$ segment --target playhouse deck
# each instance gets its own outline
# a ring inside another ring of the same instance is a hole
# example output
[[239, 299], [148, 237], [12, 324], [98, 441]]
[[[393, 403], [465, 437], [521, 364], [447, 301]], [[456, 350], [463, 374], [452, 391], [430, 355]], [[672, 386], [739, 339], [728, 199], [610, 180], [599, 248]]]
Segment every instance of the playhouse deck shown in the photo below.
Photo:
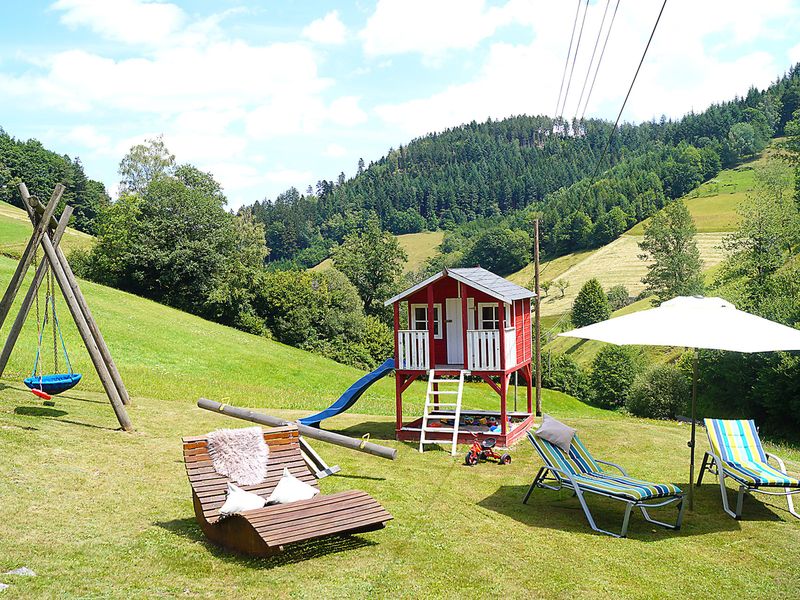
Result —
[[[512, 447], [518, 440], [522, 438], [534, 423], [534, 415], [526, 412], [510, 412], [506, 415], [512, 419], [507, 428], [506, 435], [499, 432], [491, 432], [486, 425], [463, 425], [459, 426], [458, 444], [470, 444], [473, 440], [473, 434], [477, 434], [479, 439], [494, 438], [498, 447], [505, 448]], [[405, 424], [395, 433], [398, 440], [414, 442], [420, 439], [422, 416]], [[492, 417], [499, 420], [500, 416], [500, 411], [476, 410], [462, 410], [461, 415], [475, 418]], [[452, 441], [452, 434], [445, 432], [440, 433], [428, 430], [425, 439], [447, 442]], [[455, 414], [451, 411], [441, 410], [433, 414], [444, 419], [452, 419]]]

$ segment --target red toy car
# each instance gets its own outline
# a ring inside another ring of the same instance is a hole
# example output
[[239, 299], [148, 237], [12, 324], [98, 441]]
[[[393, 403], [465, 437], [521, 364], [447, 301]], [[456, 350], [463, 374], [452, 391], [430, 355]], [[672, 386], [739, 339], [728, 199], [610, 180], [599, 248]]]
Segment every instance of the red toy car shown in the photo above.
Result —
[[475, 465], [482, 461], [486, 461], [490, 459], [495, 460], [502, 465], [510, 464], [511, 460], [510, 454], [506, 453], [499, 455], [494, 449], [496, 442], [495, 438], [487, 438], [481, 442], [478, 438], [477, 434], [473, 433], [473, 442], [470, 449], [465, 458], [465, 464], [471, 466]]

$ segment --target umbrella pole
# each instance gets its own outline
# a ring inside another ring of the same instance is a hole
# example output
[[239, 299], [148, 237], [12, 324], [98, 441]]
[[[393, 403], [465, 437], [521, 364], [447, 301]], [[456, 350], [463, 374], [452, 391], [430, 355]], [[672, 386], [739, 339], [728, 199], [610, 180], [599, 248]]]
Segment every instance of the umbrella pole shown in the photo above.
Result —
[[693, 366], [692, 398], [691, 401], [691, 438], [689, 442], [690, 452], [690, 472], [688, 494], [688, 507], [691, 512], [693, 509], [694, 483], [695, 447], [696, 428], [695, 421], [696, 400], [697, 396], [698, 372], [698, 356], [697, 349], [694, 349]]

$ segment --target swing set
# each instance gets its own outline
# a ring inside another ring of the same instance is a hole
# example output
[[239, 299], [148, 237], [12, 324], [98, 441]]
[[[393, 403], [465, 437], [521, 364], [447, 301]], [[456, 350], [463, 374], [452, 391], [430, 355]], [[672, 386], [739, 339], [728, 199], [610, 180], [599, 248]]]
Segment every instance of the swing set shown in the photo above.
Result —
[[[8, 315], [29, 268], [33, 263], [35, 270], [32, 283], [25, 296], [0, 354], [0, 378], [3, 373], [29, 313], [34, 306], [37, 326], [37, 350], [31, 375], [23, 383], [37, 396], [49, 403], [53, 396], [73, 388], [83, 376], [73, 371], [61, 329], [56, 309], [56, 285], [58, 286], [121, 427], [126, 431], [133, 431], [133, 426], [124, 407], [130, 403], [129, 396], [101, 332], [89, 308], [67, 259], [59, 245], [73, 211], [72, 207], [66, 205], [59, 219], [55, 219], [54, 212], [65, 190], [64, 185], [58, 184], [46, 205], [30, 194], [24, 183], [20, 183], [19, 188], [23, 203], [33, 225], [33, 232], [0, 303], [0, 329]], [[52, 328], [53, 354], [53, 371], [45, 374], [42, 365], [44, 340], [48, 322]], [[43, 315], [40, 310], [39, 287], [45, 284], [45, 299]], [[59, 372], [59, 345], [63, 354], [65, 372]], [[39, 245], [44, 253], [44, 260], [38, 261]]]
[[[40, 319], [40, 312], [39, 293], [35, 295], [36, 320], [38, 345], [31, 376], [22, 381], [33, 394], [47, 401], [51, 400], [53, 396], [64, 392], [75, 386], [81, 380], [82, 375], [73, 371], [59, 322], [56, 309], [55, 285], [52, 270], [45, 265], [46, 273], [46, 287], [44, 316]], [[43, 340], [48, 320], [52, 323], [53, 353], [53, 372], [49, 374], [42, 374], [41, 364]], [[60, 373], [58, 369], [59, 347], [59, 340], [62, 351], [67, 372]], [[35, 249], [33, 262], [35, 270], [39, 268], [38, 254]]]

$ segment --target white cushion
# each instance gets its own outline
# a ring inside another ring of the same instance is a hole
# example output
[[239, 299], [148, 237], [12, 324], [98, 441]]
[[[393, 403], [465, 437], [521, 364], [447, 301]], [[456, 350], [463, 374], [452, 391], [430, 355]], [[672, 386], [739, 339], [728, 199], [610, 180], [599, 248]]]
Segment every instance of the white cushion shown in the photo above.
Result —
[[276, 503], [281, 504], [310, 499], [320, 492], [318, 489], [302, 481], [291, 474], [286, 466], [282, 477], [269, 497], [267, 501], [270, 504]]
[[553, 418], [546, 414], [543, 414], [542, 425], [535, 431], [535, 435], [552, 443], [568, 454], [576, 429], [568, 426]]
[[228, 483], [228, 493], [227, 498], [220, 510], [220, 515], [227, 515], [239, 513], [264, 507], [266, 504], [266, 500], [256, 494], [244, 490], [232, 483]]

